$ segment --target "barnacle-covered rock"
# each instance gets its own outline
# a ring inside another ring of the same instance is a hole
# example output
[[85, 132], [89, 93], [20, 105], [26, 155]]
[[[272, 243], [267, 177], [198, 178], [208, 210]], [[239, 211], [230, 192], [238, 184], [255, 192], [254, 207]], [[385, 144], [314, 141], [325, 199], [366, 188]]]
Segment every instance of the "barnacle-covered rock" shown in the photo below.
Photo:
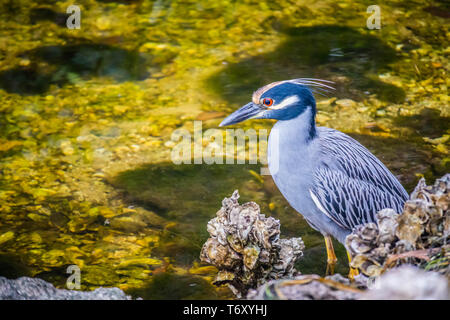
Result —
[[437, 272], [425, 271], [415, 266], [407, 265], [403, 265], [390, 270], [376, 278], [368, 278], [360, 275], [356, 277], [353, 282], [346, 278], [338, 274], [328, 276], [324, 278], [317, 275], [301, 275], [291, 279], [286, 279], [272, 280], [263, 284], [256, 289], [250, 289], [246, 299], [259, 300], [370, 300], [445, 300], [450, 299], [450, 287], [446, 277]]
[[420, 265], [428, 269], [437, 270], [450, 276], [449, 258], [450, 260], [450, 236], [450, 215], [449, 211], [450, 195], [450, 174], [446, 174], [431, 186], [427, 186], [424, 179], [421, 179], [412, 194], [410, 199], [405, 204], [403, 212], [399, 214], [389, 208], [379, 211], [376, 216], [377, 223], [370, 223], [356, 227], [346, 239], [346, 245], [353, 258], [351, 263], [352, 267], [357, 268], [366, 276], [378, 276], [387, 269], [405, 263]]
[[363, 291], [350, 284], [349, 280], [338, 274], [323, 278], [317, 275], [313, 274], [311, 275], [299, 275], [292, 279], [288, 279], [272, 280], [265, 283], [256, 289], [250, 289], [246, 299], [255, 300], [354, 300], [361, 297]]
[[261, 214], [259, 206], [253, 202], [246, 203], [240, 206], [238, 202], [239, 195], [237, 189], [230, 198], [225, 198], [222, 203], [222, 208], [217, 212], [216, 217], [209, 221], [207, 227], [210, 237], [203, 246], [200, 256], [201, 260], [217, 267], [219, 271], [214, 283], [218, 285], [227, 284], [237, 297], [243, 297], [250, 288], [255, 288], [262, 283], [268, 280], [294, 276], [297, 272], [294, 267], [295, 262], [303, 253], [304, 246], [302, 238], [280, 239], [280, 224], [278, 220]]
[[427, 214], [426, 216], [427, 209], [427, 205], [420, 200], [410, 200], [405, 203], [403, 214], [398, 217], [398, 227], [395, 233], [398, 239], [406, 241], [413, 245], [415, 244], [423, 232], [424, 228], [423, 224], [427, 221]]
[[379, 236], [378, 241], [382, 243], [391, 243], [395, 238], [395, 231], [398, 226], [397, 217], [397, 213], [392, 209], [387, 208], [379, 211], [377, 217]]
[[279, 259], [273, 267], [275, 271], [279, 272], [283, 272], [285, 274], [291, 274], [295, 272], [294, 267], [294, 265], [298, 257], [302, 256], [303, 252], [302, 250], [305, 248], [304, 244], [301, 238], [292, 238], [290, 239], [280, 239]]
[[365, 291], [360, 298], [364, 300], [446, 300], [450, 299], [450, 292], [447, 279], [442, 275], [436, 272], [427, 272], [417, 267], [408, 265], [403, 265], [385, 273], [372, 284], [370, 289]]

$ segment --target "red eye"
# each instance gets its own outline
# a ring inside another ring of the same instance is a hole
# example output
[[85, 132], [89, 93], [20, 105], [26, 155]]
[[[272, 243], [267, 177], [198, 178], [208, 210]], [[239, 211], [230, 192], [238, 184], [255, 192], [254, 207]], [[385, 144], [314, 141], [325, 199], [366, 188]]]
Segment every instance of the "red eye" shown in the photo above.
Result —
[[264, 98], [263, 100], [263, 104], [268, 107], [270, 107], [273, 103], [273, 99], [269, 98]]

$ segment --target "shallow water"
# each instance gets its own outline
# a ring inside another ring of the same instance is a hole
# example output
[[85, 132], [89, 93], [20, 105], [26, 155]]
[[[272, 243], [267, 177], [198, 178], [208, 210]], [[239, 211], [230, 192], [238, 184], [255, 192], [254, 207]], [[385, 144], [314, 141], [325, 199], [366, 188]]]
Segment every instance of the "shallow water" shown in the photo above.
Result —
[[[206, 224], [220, 207], [222, 199], [239, 188], [242, 201], [254, 201], [260, 204], [262, 212], [280, 219], [284, 236], [302, 236], [308, 249], [297, 267], [304, 273], [325, 273], [326, 260], [323, 239], [288, 205], [267, 176], [257, 176], [261, 165], [175, 165], [171, 160], [171, 133], [178, 128], [193, 130], [193, 120], [203, 120], [203, 129], [216, 128], [224, 116], [250, 100], [251, 93], [261, 85], [277, 80], [300, 77], [316, 77], [335, 81], [337, 90], [326, 97], [318, 96], [318, 124], [346, 132], [368, 147], [397, 175], [409, 193], [422, 175], [430, 182], [449, 170], [450, 109], [448, 102], [449, 8], [444, 1], [390, 1], [381, 5], [381, 30], [367, 30], [367, 1], [228, 1], [108, 1], [80, 0], [81, 29], [68, 30], [66, 9], [72, 1], [6, 1], [0, 3], [0, 260], [0, 275], [12, 278], [24, 275], [41, 277], [63, 288], [67, 278], [66, 267], [75, 264], [81, 268], [81, 289], [89, 290], [101, 286], [116, 286], [131, 294], [149, 299], [230, 298], [229, 289], [211, 286], [216, 270], [199, 262], [199, 251], [207, 237]], [[272, 123], [255, 120], [236, 126], [242, 128], [269, 129]], [[347, 273], [345, 250], [336, 243], [339, 261], [337, 272]]]

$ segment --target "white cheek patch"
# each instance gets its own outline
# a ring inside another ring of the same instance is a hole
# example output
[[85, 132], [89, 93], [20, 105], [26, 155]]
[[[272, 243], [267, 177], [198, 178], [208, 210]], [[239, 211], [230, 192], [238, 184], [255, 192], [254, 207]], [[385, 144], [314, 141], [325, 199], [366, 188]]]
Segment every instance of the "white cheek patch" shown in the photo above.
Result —
[[299, 101], [299, 100], [298, 96], [294, 95], [292, 96], [290, 96], [281, 101], [279, 104], [269, 107], [269, 109], [276, 110], [278, 110], [286, 107]]

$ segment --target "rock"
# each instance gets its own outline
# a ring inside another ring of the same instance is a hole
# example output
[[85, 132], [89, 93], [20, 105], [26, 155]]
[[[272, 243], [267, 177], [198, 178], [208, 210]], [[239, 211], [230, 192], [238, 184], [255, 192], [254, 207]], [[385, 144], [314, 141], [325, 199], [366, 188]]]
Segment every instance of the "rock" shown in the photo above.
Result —
[[373, 288], [364, 292], [360, 299], [373, 300], [446, 300], [450, 299], [450, 293], [446, 277], [436, 272], [428, 272], [413, 266], [405, 265], [388, 271], [374, 283]]
[[33, 213], [29, 213], [27, 216], [27, 217], [36, 222], [44, 222], [48, 220], [48, 217], [47, 217], [43, 215]]
[[[424, 180], [420, 181], [400, 214], [388, 208], [379, 211], [376, 216], [376, 222], [358, 226], [353, 231], [346, 239], [346, 246], [353, 257], [351, 266], [360, 270], [361, 274], [355, 277], [354, 283], [338, 274], [324, 278], [317, 275], [301, 275], [294, 267], [295, 261], [301, 256], [304, 245], [300, 238], [280, 239], [280, 222], [271, 217], [267, 218], [260, 212], [259, 206], [252, 202], [239, 205], [238, 201], [239, 195], [236, 190], [231, 197], [223, 200], [222, 207], [217, 213], [217, 217], [209, 221], [207, 227], [210, 237], [202, 247], [201, 260], [216, 266], [219, 271], [215, 280], [216, 285], [227, 284], [236, 296], [240, 298], [246, 295], [248, 299], [311, 299], [315, 300], [332, 299], [345, 300], [352, 299], [422, 299], [426, 297], [433, 299], [448, 299], [448, 279], [450, 268], [448, 264], [450, 244], [448, 238], [449, 232], [449, 204], [450, 174], [447, 174], [431, 186], [427, 186]], [[432, 271], [420, 271], [415, 265]], [[435, 286], [438, 291], [428, 294]], [[410, 265], [403, 268], [404, 263]]]
[[164, 224], [164, 220], [153, 212], [139, 208], [137, 209], [133, 209], [125, 208], [122, 214], [108, 219], [111, 228], [129, 233], [135, 233], [139, 232], [148, 227], [160, 227]]
[[72, 155], [74, 152], [74, 150], [72, 146], [70, 141], [66, 140], [62, 142], [61, 143], [60, 147], [63, 154], [66, 155]]
[[133, 216], [126, 216], [122, 217], [116, 217], [109, 220], [111, 228], [129, 233], [137, 233], [146, 227], [146, 224], [142, 221]]
[[220, 118], [227, 116], [225, 112], [214, 111], [212, 112], [203, 112], [197, 115], [196, 120], [200, 120], [203, 121]]
[[51, 284], [41, 279], [36, 278], [22, 277], [14, 280], [3, 277], [0, 277], [0, 300], [128, 300], [132, 299], [121, 290], [117, 288], [99, 288], [92, 291], [81, 291], [61, 289], [57, 289]]
[[271, 217], [266, 218], [260, 211], [259, 206], [253, 202], [246, 203], [240, 206], [238, 202], [239, 195], [237, 189], [230, 198], [225, 198], [222, 203], [222, 208], [216, 213], [217, 217], [209, 221], [207, 227], [210, 237], [203, 246], [200, 256], [201, 260], [217, 267], [219, 271], [214, 283], [218, 285], [227, 284], [237, 297], [245, 296], [249, 288], [255, 288], [267, 280], [293, 276], [298, 273], [294, 266], [297, 259], [303, 255], [304, 244], [301, 238], [280, 239], [280, 225], [279, 221]]
[[60, 228], [61, 228], [65, 227], [70, 220], [68, 217], [63, 214], [59, 212], [52, 212], [50, 216], [50, 220], [52, 224]]
[[425, 299], [430, 300], [446, 300], [450, 298], [449, 286], [446, 277], [436, 272], [428, 272], [414, 266], [409, 265], [405, 265], [388, 271], [380, 277], [375, 280], [359, 275], [355, 277], [355, 281], [351, 283], [348, 279], [338, 274], [323, 278], [317, 275], [303, 275], [290, 279], [272, 280], [262, 285], [255, 290], [250, 290], [246, 299], [259, 300], [355, 300], [421, 300]]
[[379, 232], [379, 241], [383, 243], [389, 243], [395, 240], [395, 231], [398, 226], [397, 217], [397, 213], [392, 209], [384, 209], [379, 211], [377, 215], [378, 228]]
[[250, 290], [246, 299], [257, 300], [271, 300], [275, 299], [280, 300], [354, 300], [360, 298], [363, 291], [349, 285], [349, 280], [338, 274], [324, 278], [314, 275], [306, 275], [298, 276], [293, 279], [285, 280], [273, 280], [261, 286], [256, 290]]
[[8, 241], [13, 239], [15, 235], [14, 232], [10, 231], [9, 231], [7, 232], [6, 232], [0, 235], [0, 245]]
[[350, 99], [342, 99], [335, 101], [335, 104], [339, 106], [339, 107], [348, 108], [352, 108], [356, 106], [356, 102]]
[[[398, 215], [393, 209], [384, 209], [378, 212], [376, 216], [377, 223], [370, 223], [356, 227], [346, 239], [346, 246], [349, 250], [353, 258], [351, 263], [352, 267], [357, 268], [364, 274], [368, 276], [378, 276], [387, 269], [406, 263], [417, 265], [430, 262], [430, 266], [450, 276], [450, 267], [448, 266], [450, 243], [449, 235], [450, 231], [450, 212], [449, 208], [450, 198], [450, 174], [446, 174], [431, 186], [427, 186], [424, 179], [421, 179], [412, 194], [410, 200], [406, 201], [403, 212]], [[434, 264], [435, 259], [442, 262]]]

